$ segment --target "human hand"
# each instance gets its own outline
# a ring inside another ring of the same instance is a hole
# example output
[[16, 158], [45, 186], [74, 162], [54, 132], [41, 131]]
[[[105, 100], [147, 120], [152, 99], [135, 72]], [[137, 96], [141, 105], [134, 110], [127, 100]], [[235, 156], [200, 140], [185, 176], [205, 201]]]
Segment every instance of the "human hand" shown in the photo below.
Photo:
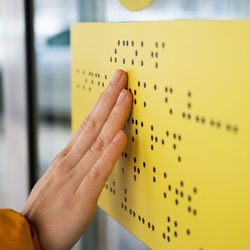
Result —
[[126, 136], [122, 131], [130, 112], [132, 104], [132, 97], [130, 92], [124, 89], [127, 83], [127, 74], [119, 69], [106, 89], [101, 95], [99, 99], [87, 117], [83, 122], [69, 143], [55, 158], [50, 165], [47, 171], [34, 187], [23, 210], [23, 214], [33, 226], [36, 230], [40, 243], [42, 249], [48, 249], [59, 250], [70, 249], [79, 239], [85, 231], [94, 215], [97, 204], [97, 200], [107, 179], [126, 144]]

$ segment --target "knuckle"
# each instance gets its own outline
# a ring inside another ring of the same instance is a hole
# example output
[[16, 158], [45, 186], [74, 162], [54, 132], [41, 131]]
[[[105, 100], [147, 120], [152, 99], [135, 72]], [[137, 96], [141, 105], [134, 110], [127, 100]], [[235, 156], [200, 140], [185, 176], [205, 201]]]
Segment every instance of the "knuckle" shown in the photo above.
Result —
[[80, 128], [83, 129], [84, 129], [90, 117], [91, 116], [87, 116], [83, 122], [81, 123]]
[[95, 129], [96, 125], [96, 122], [93, 117], [89, 117], [89, 120], [88, 118], [87, 122], [85, 126], [85, 129], [83, 130], [91, 130]]
[[101, 98], [105, 101], [110, 99], [112, 95], [111, 94], [111, 88], [109, 84], [107, 88], [103, 93], [102, 92]]
[[89, 173], [87, 180], [88, 185], [91, 186], [95, 183], [96, 183], [97, 180], [100, 180], [102, 174], [100, 168], [96, 167], [93, 167], [91, 171]]
[[93, 143], [90, 148], [90, 151], [93, 152], [101, 151], [102, 150], [104, 146], [104, 142], [102, 138], [99, 136], [97, 138]]

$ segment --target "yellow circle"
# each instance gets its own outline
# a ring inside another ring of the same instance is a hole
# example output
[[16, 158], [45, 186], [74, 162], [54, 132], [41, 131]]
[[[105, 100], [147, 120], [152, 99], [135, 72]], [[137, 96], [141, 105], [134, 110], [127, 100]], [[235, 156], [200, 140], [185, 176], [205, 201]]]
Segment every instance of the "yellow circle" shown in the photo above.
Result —
[[127, 9], [131, 11], [137, 11], [141, 10], [145, 8], [152, 3], [153, 0], [119, 0], [120, 3]]

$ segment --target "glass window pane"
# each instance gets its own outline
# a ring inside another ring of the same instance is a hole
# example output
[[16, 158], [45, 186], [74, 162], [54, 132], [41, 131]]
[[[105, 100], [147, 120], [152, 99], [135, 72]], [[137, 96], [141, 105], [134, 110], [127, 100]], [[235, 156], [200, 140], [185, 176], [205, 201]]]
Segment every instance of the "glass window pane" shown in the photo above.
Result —
[[[152, 6], [140, 12], [129, 12], [121, 6], [118, 0], [45, 0], [43, 1], [35, 0], [34, 22], [35, 30], [36, 69], [38, 108], [38, 143], [39, 157], [38, 176], [45, 172], [54, 156], [65, 146], [71, 136], [70, 124], [71, 100], [70, 73], [70, 56], [69, 34], [70, 24], [76, 22], [101, 22], [140, 21], [163, 20], [186, 19], [229, 19], [250, 18], [250, 0], [207, 0], [203, 1], [195, 0], [172, 0], [168, 1], [162, 0], [155, 0]], [[86, 235], [86, 239], [83, 244], [83, 249], [100, 249], [102, 250], [133, 249], [143, 250], [149, 248], [131, 234], [114, 220], [99, 208], [96, 217]]]

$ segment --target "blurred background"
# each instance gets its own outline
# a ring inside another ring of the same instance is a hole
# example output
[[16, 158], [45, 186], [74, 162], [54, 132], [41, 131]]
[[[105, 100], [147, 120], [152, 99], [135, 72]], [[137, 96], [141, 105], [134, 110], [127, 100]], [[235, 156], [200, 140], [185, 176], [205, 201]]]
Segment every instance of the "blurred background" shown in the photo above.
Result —
[[[65, 146], [71, 136], [71, 92], [70, 79], [71, 75], [70, 24], [77, 22], [112, 22], [193, 19], [250, 19], [250, 0], [155, 0], [151, 6], [139, 12], [131, 12], [122, 7], [117, 0], [32, 0], [28, 1], [6, 0], [1, 0], [0, 5], [0, 207], [10, 207], [21, 210], [32, 186], [39, 177], [45, 172], [54, 156]], [[149, 248], [136, 238], [100, 209], [98, 209], [95, 218], [88, 231], [74, 249], [121, 250], [129, 249], [142, 250]]]

